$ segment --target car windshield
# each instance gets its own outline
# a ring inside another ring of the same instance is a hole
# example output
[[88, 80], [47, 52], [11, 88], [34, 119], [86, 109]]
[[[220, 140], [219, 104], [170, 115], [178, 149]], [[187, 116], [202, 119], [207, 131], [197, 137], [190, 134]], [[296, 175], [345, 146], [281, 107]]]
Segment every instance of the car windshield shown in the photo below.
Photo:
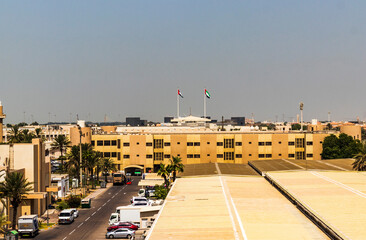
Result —
[[62, 213], [62, 211], [59, 216], [64, 217], [68, 217], [72, 214], [70, 213], [64, 213], [66, 212]]
[[112, 176], [117, 177], [121, 177], [123, 175], [119, 174], [115, 174]]

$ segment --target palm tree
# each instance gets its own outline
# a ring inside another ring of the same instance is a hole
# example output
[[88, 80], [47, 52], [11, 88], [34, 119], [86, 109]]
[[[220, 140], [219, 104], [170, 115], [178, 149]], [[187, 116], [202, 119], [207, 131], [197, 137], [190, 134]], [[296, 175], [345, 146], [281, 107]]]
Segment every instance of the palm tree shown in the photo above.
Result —
[[169, 182], [168, 179], [167, 179], [170, 174], [170, 172], [168, 168], [169, 167], [166, 167], [162, 162], [160, 165], [159, 171], [158, 169], [157, 175], [163, 177], [164, 179], [164, 181], [167, 188], [169, 186]]
[[101, 162], [101, 167], [103, 174], [105, 177], [105, 182], [107, 182], [107, 174], [111, 171], [116, 171], [117, 169], [114, 163], [113, 164], [113, 160], [109, 158], [103, 158]]
[[68, 171], [71, 176], [76, 177], [80, 180], [80, 150], [79, 146], [72, 146], [70, 151], [66, 156], [67, 162], [65, 163], [65, 167]]
[[21, 133], [19, 129], [19, 125], [11, 125], [11, 128], [9, 132], [9, 142], [12, 143], [17, 143], [21, 141], [20, 139]]
[[175, 181], [177, 173], [185, 171], [184, 170], [184, 166], [180, 157], [175, 157], [173, 156], [171, 160], [170, 158], [170, 165], [168, 165], [168, 169], [173, 173], [173, 182]]
[[32, 183], [28, 182], [27, 179], [24, 178], [23, 173], [17, 172], [11, 172], [5, 177], [5, 181], [1, 182], [0, 183], [0, 192], [4, 197], [8, 197], [13, 208], [12, 229], [16, 229], [17, 215], [17, 211], [19, 206], [22, 202], [24, 199], [24, 197], [28, 192], [33, 190]]
[[353, 170], [360, 171], [366, 171], [366, 141], [362, 141], [362, 147], [360, 152], [354, 156], [355, 160], [352, 165], [353, 169]]
[[102, 158], [101, 153], [98, 151], [94, 151], [92, 150], [88, 155], [85, 162], [85, 166], [88, 170], [90, 174], [90, 179], [92, 182], [92, 188], [94, 188], [94, 182], [95, 182], [93, 177], [94, 173], [94, 168], [98, 166]]
[[64, 164], [64, 159], [63, 154], [64, 148], [66, 151], [66, 147], [71, 143], [68, 138], [64, 135], [58, 135], [54, 140], [54, 141], [51, 145], [53, 150], [54, 149], [59, 149], [60, 151], [60, 155], [61, 163], [62, 169]]
[[33, 138], [37, 137], [34, 135], [36, 134], [34, 134], [27, 129], [23, 129], [25, 130], [22, 130], [20, 135], [21, 139], [21, 141], [19, 142], [26, 143], [31, 143]]

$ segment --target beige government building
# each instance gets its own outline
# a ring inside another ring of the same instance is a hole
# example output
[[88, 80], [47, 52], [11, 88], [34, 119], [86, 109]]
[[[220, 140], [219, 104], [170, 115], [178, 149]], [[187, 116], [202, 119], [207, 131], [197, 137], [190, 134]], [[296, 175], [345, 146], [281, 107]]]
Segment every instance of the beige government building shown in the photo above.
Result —
[[[91, 129], [87, 127], [82, 128], [83, 137], [82, 142], [92, 144], [96, 150], [102, 152], [104, 156], [113, 159], [118, 169], [123, 170], [130, 167], [138, 167], [144, 170], [145, 172], [156, 171], [161, 163], [168, 163], [171, 156], [179, 156], [185, 164], [210, 163], [235, 163], [240, 164], [255, 160], [285, 159], [308, 160], [321, 160], [322, 144], [325, 137], [331, 134], [337, 134], [344, 132], [350, 135], [355, 139], [360, 139], [361, 135], [361, 127], [356, 125], [346, 125], [342, 127], [340, 132], [331, 131], [305, 132], [287, 132], [275, 131], [271, 132], [265, 131], [250, 132], [220, 131], [208, 131], [204, 128], [156, 127], [137, 127], [133, 128], [129, 127], [120, 128], [111, 126], [103, 127], [100, 131], [93, 133]], [[73, 144], [78, 144], [80, 140], [79, 130], [76, 128], [70, 130], [70, 137]]]

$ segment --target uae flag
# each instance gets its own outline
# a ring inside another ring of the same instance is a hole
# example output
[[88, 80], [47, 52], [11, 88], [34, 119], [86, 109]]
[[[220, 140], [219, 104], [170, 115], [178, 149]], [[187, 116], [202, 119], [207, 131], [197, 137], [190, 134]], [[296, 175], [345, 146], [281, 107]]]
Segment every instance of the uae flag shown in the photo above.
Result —
[[183, 97], [183, 96], [180, 90], [178, 88], [178, 94], [182, 99]]
[[208, 93], [207, 89], [205, 89], [205, 94], [207, 98], [210, 98], [211, 96], [209, 92]]

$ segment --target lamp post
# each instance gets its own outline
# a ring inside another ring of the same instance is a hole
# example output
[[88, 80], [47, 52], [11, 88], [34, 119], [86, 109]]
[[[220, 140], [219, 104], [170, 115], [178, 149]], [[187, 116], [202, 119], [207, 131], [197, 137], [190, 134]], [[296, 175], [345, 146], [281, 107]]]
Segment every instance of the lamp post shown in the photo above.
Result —
[[301, 102], [300, 101], [300, 106], [301, 118], [300, 122], [301, 120], [301, 131], [303, 131], [303, 108], [304, 104]]
[[80, 187], [82, 190], [83, 186], [83, 177], [82, 162], [82, 136], [84, 136], [84, 134], [82, 134], [81, 126], [79, 125], [78, 124], [78, 128], [80, 136], [80, 159], [79, 166], [80, 170], [79, 168], [80, 174]]

